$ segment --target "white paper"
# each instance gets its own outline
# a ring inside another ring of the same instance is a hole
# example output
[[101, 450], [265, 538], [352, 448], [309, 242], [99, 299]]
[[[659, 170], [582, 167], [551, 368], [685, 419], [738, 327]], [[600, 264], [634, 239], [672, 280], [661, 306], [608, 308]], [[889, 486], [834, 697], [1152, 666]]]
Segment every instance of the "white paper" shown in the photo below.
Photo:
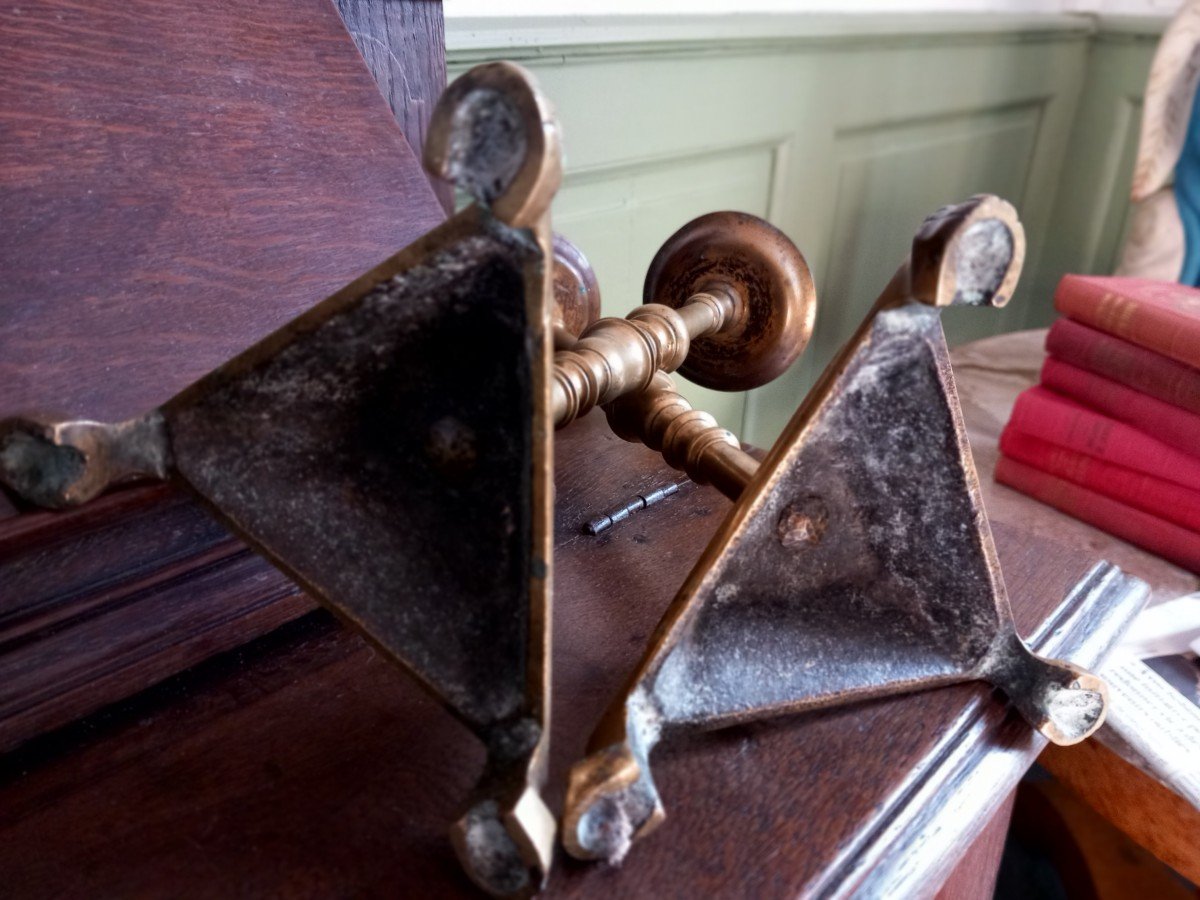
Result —
[[1200, 709], [1142, 661], [1129, 653], [1123, 644], [1102, 671], [1110, 690], [1110, 703], [1105, 728], [1109, 728], [1144, 760], [1149, 773], [1200, 809]]
[[1195, 652], [1200, 645], [1200, 593], [1193, 593], [1143, 610], [1131, 625], [1121, 642], [1120, 649], [1142, 659]]

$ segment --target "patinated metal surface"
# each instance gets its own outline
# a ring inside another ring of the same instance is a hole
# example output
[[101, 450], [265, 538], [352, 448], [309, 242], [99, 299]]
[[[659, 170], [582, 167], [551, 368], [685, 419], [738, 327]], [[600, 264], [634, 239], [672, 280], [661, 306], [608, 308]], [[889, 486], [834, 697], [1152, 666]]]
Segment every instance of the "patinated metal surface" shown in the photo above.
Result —
[[804, 256], [784, 234], [767, 222], [749, 214], [728, 211], [706, 214], [684, 225], [663, 244], [651, 265], [644, 286], [645, 303], [622, 318], [604, 318], [587, 327], [575, 342], [563, 342], [556, 353], [552, 398], [553, 419], [560, 428], [599, 406], [648, 387], [658, 373], [680, 370], [695, 382], [722, 390], [741, 391], [766, 384], [786, 371], [802, 352], [812, 332], [816, 308], [815, 288]]
[[[665, 816], [649, 770], [649, 751], [670, 729], [718, 726], [776, 714], [979, 678], [998, 684], [1033, 725], [1059, 744], [1080, 741], [1101, 724], [1106, 702], [1102, 681], [1067, 664], [1039, 659], [1016, 635], [963, 424], [938, 313], [946, 304], [1001, 305], [1012, 295], [1023, 257], [1023, 233], [1012, 207], [997, 198], [983, 197], [940, 210], [920, 227], [910, 257], [785, 430], [673, 602], [640, 668], [593, 738], [590, 755], [572, 770], [563, 838], [574, 855], [618, 859]], [[633, 396], [624, 398], [648, 429], [654, 422], [655, 405]]]
[[601, 296], [598, 281], [592, 268], [582, 250], [557, 232], [553, 238], [554, 262], [552, 280], [554, 296], [554, 333], [556, 350], [567, 349], [574, 345], [580, 334], [600, 318], [601, 308]]
[[416, 264], [391, 275], [376, 271], [365, 294], [353, 289], [293, 325], [284, 345], [259, 348], [208, 376], [163, 407], [177, 474], [236, 531], [249, 537], [316, 596], [325, 598], [433, 688], [474, 728], [487, 729], [523, 713], [529, 616], [524, 597], [531, 559], [532, 354], [526, 340], [525, 269], [541, 260], [536, 243], [476, 213], [455, 224], [462, 236], [444, 243], [437, 236]]
[[678, 230], [662, 245], [649, 266], [643, 288], [643, 301], [682, 308], [693, 294], [726, 292], [737, 300], [727, 320], [695, 339], [678, 371], [690, 381], [718, 390], [743, 392], [770, 382], [786, 371], [805, 348], [813, 330], [817, 306], [814, 283], [804, 257], [785, 234], [763, 220], [746, 213], [726, 211], [701, 215]]
[[473, 196], [477, 203], [147, 416], [115, 425], [20, 418], [0, 422], [0, 478], [32, 501], [55, 507], [84, 502], [114, 481], [139, 475], [171, 478], [197, 494], [222, 520], [409, 670], [488, 746], [487, 771], [451, 836], [471, 877], [493, 894], [528, 895], [543, 882], [552, 855], [553, 821], [541, 798], [548, 734], [553, 429], [602, 402], [617, 433], [661, 449], [669, 462], [739, 501], [682, 588], [636, 674], [572, 774], [566, 817], [568, 850], [580, 856], [618, 858], [665, 815], [649, 770], [649, 751], [668, 729], [716, 725], [981, 677], [1003, 688], [1027, 719], [1057, 743], [1079, 741], [1101, 724], [1106, 696], [1101, 681], [1075, 668], [1033, 656], [1015, 633], [960, 414], [937, 310], [949, 304], [1000, 305], [1012, 294], [1023, 256], [1023, 233], [1010, 205], [986, 196], [942, 210], [923, 223], [906, 262], [760, 467], [711, 417], [682, 401], [664, 372], [676, 369], [709, 386], [738, 391], [765, 382], [788, 368], [811, 334], [815, 300], [807, 265], [788, 239], [759, 219], [731, 212], [701, 217], [668, 240], [649, 269], [645, 305], [627, 319], [594, 321], [599, 291], [581, 253], [560, 252], [556, 318], [548, 205], [561, 179], [558, 137], [551, 112], [525, 72], [505, 63], [474, 68], [447, 91], [430, 124], [426, 164]]
[[697, 484], [711, 484], [727, 497], [737, 502], [759, 467], [759, 462], [742, 448], [737, 436], [721, 426], [711, 414], [693, 408], [689, 401], [677, 391], [671, 376], [659, 371], [644, 390], [628, 394], [605, 406], [605, 414], [614, 433], [626, 440], [641, 443], [661, 453], [668, 464], [685, 473]]
[[426, 167], [470, 192], [478, 202], [145, 417], [116, 425], [21, 418], [0, 423], [0, 478], [33, 502], [56, 507], [84, 502], [114, 481], [133, 476], [169, 477], [195, 493], [228, 525], [415, 675], [488, 745], [487, 772], [452, 836], [471, 877], [494, 894], [533, 893], [545, 878], [552, 851], [554, 821], [540, 798], [548, 735], [548, 661], [552, 507], [552, 426], [547, 415], [552, 336], [550, 200], [560, 181], [560, 154], [554, 117], [526, 72], [507, 63], [474, 68], [447, 91], [434, 113], [426, 153]]

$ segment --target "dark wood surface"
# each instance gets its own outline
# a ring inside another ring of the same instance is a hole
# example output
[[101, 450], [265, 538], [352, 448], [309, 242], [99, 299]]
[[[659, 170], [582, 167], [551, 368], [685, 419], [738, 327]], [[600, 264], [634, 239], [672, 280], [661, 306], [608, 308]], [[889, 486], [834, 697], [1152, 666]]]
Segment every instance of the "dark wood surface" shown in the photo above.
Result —
[[[367, 645], [316, 612], [235, 653], [223, 655], [78, 725], [26, 745], [0, 762], [0, 870], [13, 896], [158, 895], [186, 888], [191, 896], [388, 896], [405, 889], [440, 895], [471, 894], [443, 834], [479, 770], [483, 753], [465, 731]], [[900, 821], [920, 833], [925, 792], [943, 803], [959, 783], [972, 795], [994, 791], [978, 809], [1003, 810], [1011, 782], [964, 780], [962, 767], [947, 767], [946, 735], [954, 734], [969, 768], [993, 750], [1007, 759], [1031, 760], [1041, 746], [986, 688], [971, 685], [686, 737], [656, 752], [656, 773], [670, 817], [617, 871], [560, 859], [551, 896], [785, 896], [854, 885]], [[559, 435], [554, 736], [549, 801], [557, 808], [567, 767], [581, 753], [592, 725], [636, 659], [663, 609], [729, 503], [710, 489], [691, 488], [596, 539], [579, 533], [583, 520], [673, 476], [649, 450], [617, 441], [595, 414]], [[1028, 632], [1047, 617], [1096, 557], [1070, 540], [1029, 542], [1018, 522], [994, 522], [1021, 629]], [[953, 828], [970, 837], [988, 824], [963, 813], [949, 819]], [[940, 862], [947, 875], [958, 859]]]
[[[444, 216], [390, 110], [418, 146], [445, 79], [441, 7], [435, 0], [343, 0], [341, 8], [372, 65], [368, 70], [329, 0], [266, 0], [257, 4], [50, 1], [0, 9], [0, 348], [0, 416], [30, 410], [113, 419], [147, 410], [418, 236]], [[161, 487], [132, 487], [78, 511], [20, 514], [0, 491], [0, 750], [153, 684], [212, 655], [252, 639], [313, 608], [289, 581], [214, 524], [197, 505]]]
[[1112, 750], [1098, 742], [1090, 742], [1075, 753], [1068, 752], [1073, 748], [1048, 747], [1038, 762], [1107, 821], [1193, 883], [1200, 885], [1200, 810], [1155, 779], [1123, 759]]
[[[0, 9], [0, 108], [5, 138], [0, 143], [0, 272], [0, 415], [31, 409], [110, 421], [145, 412], [423, 233], [445, 215], [330, 0], [262, 0], [256, 3], [137, 0], [115, 3], [51, 0]], [[428, 77], [412, 114], [419, 123], [437, 79]], [[435, 34], [436, 4], [422, 4], [428, 34]], [[441, 45], [414, 69], [440, 68]], [[392, 51], [401, 57], [423, 51], [415, 38]]]
[[227, 532], [189, 498], [165, 486], [130, 489], [101, 498], [67, 519], [45, 511], [11, 519], [7, 540], [0, 553], [0, 751], [152, 685], [219, 652], [263, 634], [314, 608], [292, 583]]
[[[430, 115], [446, 84], [444, 53], [444, 28], [441, 0], [336, 0], [336, 5], [349, 31], [409, 143], [420, 152], [424, 145]], [[452, 211], [453, 193], [450, 184], [434, 180], [433, 187], [447, 214]]]
[[[1197, 900], [1199, 891], [1080, 800], [1067, 785], [1052, 779], [1031, 779], [1022, 783], [1017, 793], [1010, 840], [1014, 852], [1005, 861], [999, 885], [1004, 897], [1020, 897], [1030, 894], [1030, 884], [1050, 870], [1057, 876], [1063, 895], [1071, 900]], [[1165, 827], [1175, 824], [1165, 809], [1160, 823]], [[1038, 867], [1028, 865], [1025, 860], [1037, 860]]]

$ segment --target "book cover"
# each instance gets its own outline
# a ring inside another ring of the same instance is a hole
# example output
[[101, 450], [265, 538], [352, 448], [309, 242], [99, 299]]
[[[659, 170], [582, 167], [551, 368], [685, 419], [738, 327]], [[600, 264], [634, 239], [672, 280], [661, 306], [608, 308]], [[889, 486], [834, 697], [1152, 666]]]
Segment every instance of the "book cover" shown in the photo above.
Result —
[[1005, 429], [1000, 440], [1001, 452], [1015, 460], [1186, 528], [1200, 534], [1200, 485], [1194, 490], [1160, 478], [1100, 460], [1015, 430], [1010, 426]]
[[1068, 318], [1059, 318], [1048, 331], [1045, 347], [1049, 354], [1067, 363], [1110, 379], [1193, 413], [1200, 414], [1200, 370]]
[[1109, 417], [1133, 426], [1153, 438], [1189, 454], [1200, 454], [1200, 416], [1135, 390], [1112, 380], [1076, 367], [1049, 356], [1042, 367], [1041, 384], [1046, 388], [1069, 397]]
[[1194, 367], [1200, 367], [1200, 290], [1176, 283], [1110, 276], [1065, 275], [1055, 293], [1055, 309], [1074, 320], [1142, 346]]
[[1010, 427], [1044, 440], [1123, 467], [1150, 474], [1193, 490], [1200, 490], [1200, 459], [1154, 439], [1133, 427], [1106, 416], [1041, 386], [1035, 386], [1024, 391], [1018, 398], [1010, 418]]
[[995, 471], [996, 481], [1030, 496], [1065, 513], [1196, 573], [1200, 573], [1200, 533], [1194, 532], [1070, 482], [1046, 473], [1006, 456], [1000, 456]]

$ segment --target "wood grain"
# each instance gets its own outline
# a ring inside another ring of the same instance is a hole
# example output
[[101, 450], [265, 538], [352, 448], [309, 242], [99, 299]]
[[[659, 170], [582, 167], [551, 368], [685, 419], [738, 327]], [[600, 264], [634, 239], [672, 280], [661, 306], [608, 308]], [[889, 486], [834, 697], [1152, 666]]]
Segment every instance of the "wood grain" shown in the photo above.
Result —
[[1089, 742], [1076, 753], [1069, 752], [1064, 748], [1048, 747], [1038, 761], [1059, 780], [1110, 823], [1156, 857], [1196, 884], [1200, 884], [1200, 812], [1187, 801], [1118, 756], [1099, 742]]
[[[1023, 782], [1017, 793], [1010, 840], [1022, 856], [1039, 859], [1059, 877], [1063, 895], [1074, 900], [1128, 900], [1132, 898], [1153, 898], [1157, 900], [1195, 900], [1199, 892], [1148, 852], [1135, 844], [1083, 802], [1064, 784], [1045, 778]], [[1005, 869], [1001, 878], [1005, 896], [1022, 896], [1029, 892], [1028, 881], [1020, 877], [1019, 870]]]
[[[338, 10], [408, 142], [419, 154], [423, 151], [428, 124], [433, 108], [446, 85], [444, 24], [440, 0], [335, 0]], [[432, 179], [433, 189], [447, 214], [453, 211], [453, 190], [447, 182]]]
[[[106, 419], [136, 414], [161, 401], [439, 222], [443, 215], [416, 160], [334, 10], [325, 0], [268, 0], [250, 7], [227, 0], [204, 4], [51, 0], [0, 10], [0, 272], [0, 416], [31, 409]], [[201, 660], [255, 638], [313, 608], [287, 579], [222, 530], [196, 505], [162, 487], [133, 487], [77, 511], [21, 514], [0, 491], [0, 750], [149, 686]], [[375, 11], [354, 26], [359, 42], [386, 49], [387, 66], [376, 69], [406, 130], [420, 139], [445, 80], [440, 2], [403, 0], [382, 6], [346, 0], [347, 12]]]
[[[62, 896], [87, 891], [141, 897], [173, 890], [182, 872], [205, 872], [204, 882], [187, 884], [194, 895], [390, 896], [399, 888], [447, 896], [472, 895], [443, 836], [483, 761], [480, 748], [466, 732], [366, 644], [337, 628], [323, 613], [307, 617], [247, 648], [222, 656], [69, 730], [27, 744], [0, 763], [0, 870], [15, 897]], [[560, 859], [550, 896], [778, 896], [839, 891], [863, 881], [899, 839], [906, 865], [921, 859], [927, 871], [949, 875], [958, 858], [930, 859], [958, 838], [963, 852], [1007, 797], [1015, 780], [1041, 747], [1028, 728], [982, 686], [965, 686], [690, 736], [656, 753], [656, 774], [671, 811], [669, 821], [617, 870]], [[649, 450], [616, 440], [595, 413], [559, 434], [553, 753], [549, 801], [558, 807], [567, 766], [581, 753], [593, 723], [639, 655], [675, 588], [730, 504], [710, 489], [691, 487], [596, 538], [582, 535], [580, 525], [595, 514], [674, 477]], [[1045, 619], [1095, 558], [1077, 547], [1050, 542], [1031, 547], [1011, 524], [997, 522], [999, 548], [1026, 632]], [[994, 749], [996, 759], [1016, 762], [999, 782], [980, 768], [986, 786], [966, 777]], [[962, 790], [981, 804], [945, 804]], [[930, 796], [951, 818], [930, 817]]]
[[27, 408], [114, 421], [145, 412], [415, 238], [444, 218], [424, 175], [328, 0], [267, 0], [249, 5], [226, 0], [202, 4], [132, 0], [120, 4], [50, 0], [0, 10], [0, 127], [0, 219], [6, 226], [0, 245], [0, 378], [0, 415]]
[[1016, 795], [1014, 791], [957, 864], [953, 871], [936, 894], [936, 900], [989, 900], [994, 896], [997, 874], [1004, 848]]
[[18, 517], [0, 554], [3, 602], [0, 606], [0, 751], [152, 685], [189, 666], [259, 636], [314, 608], [288, 579], [249, 550], [188, 498], [163, 485], [124, 490], [100, 499], [67, 518], [46, 512]]

